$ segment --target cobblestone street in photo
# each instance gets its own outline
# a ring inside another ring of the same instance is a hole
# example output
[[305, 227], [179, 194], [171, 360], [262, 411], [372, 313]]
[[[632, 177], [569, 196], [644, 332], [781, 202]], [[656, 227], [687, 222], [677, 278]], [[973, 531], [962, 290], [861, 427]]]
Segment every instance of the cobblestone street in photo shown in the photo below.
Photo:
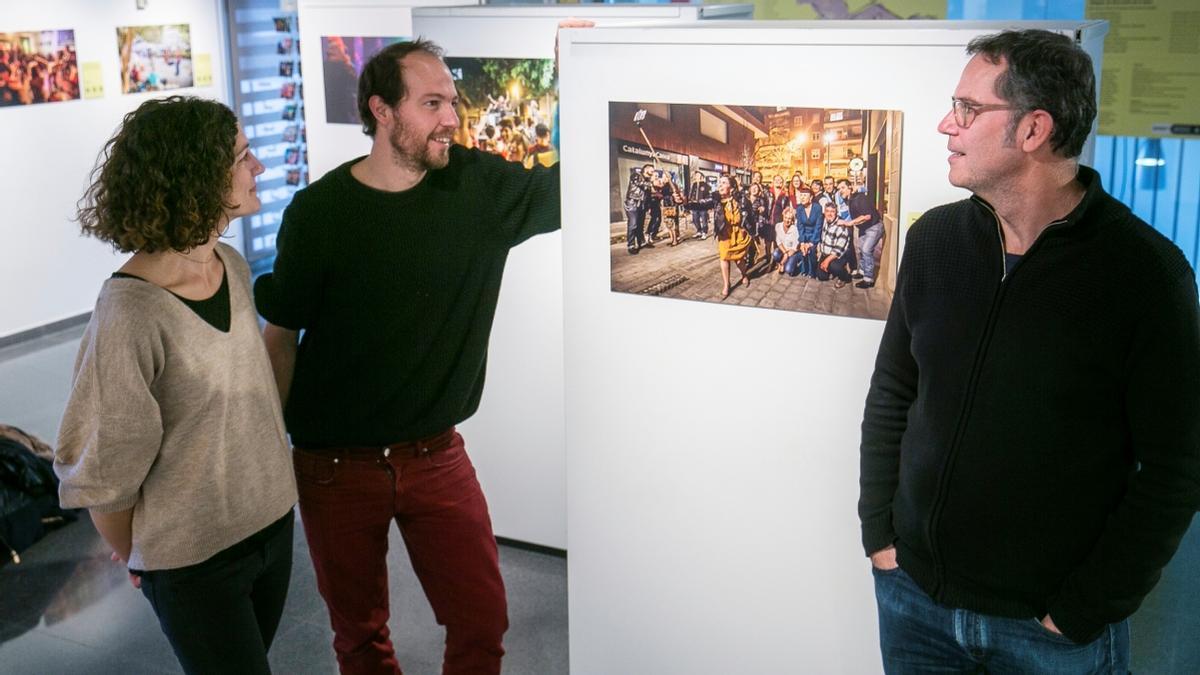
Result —
[[680, 243], [673, 248], [662, 230], [653, 247], [644, 248], [636, 255], [629, 255], [625, 245], [626, 222], [612, 222], [610, 234], [611, 287], [613, 291], [738, 305], [871, 318], [882, 320], [886, 318], [891, 298], [882, 288], [859, 289], [850, 284], [837, 290], [832, 280], [822, 282], [807, 276], [789, 277], [768, 269], [761, 259], [750, 268], [750, 287], [739, 283], [741, 278], [735, 265], [731, 271], [731, 291], [728, 299], [720, 300], [722, 281], [715, 236], [704, 240], [692, 238], [696, 231], [688, 224], [681, 224]]

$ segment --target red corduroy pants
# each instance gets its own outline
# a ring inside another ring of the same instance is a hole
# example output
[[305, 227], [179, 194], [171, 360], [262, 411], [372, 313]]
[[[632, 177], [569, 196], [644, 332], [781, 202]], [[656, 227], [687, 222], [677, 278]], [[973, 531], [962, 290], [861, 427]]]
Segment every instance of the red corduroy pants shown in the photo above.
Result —
[[447, 629], [443, 674], [499, 674], [503, 651], [501, 639], [508, 626], [505, 592], [498, 564], [498, 553], [485, 499], [460, 434], [450, 429], [443, 448], [415, 456], [393, 452], [387, 455], [347, 449], [296, 450], [294, 456], [301, 515], [320, 592], [326, 603], [335, 635], [333, 644], [342, 674], [393, 674], [401, 672], [389, 635], [389, 596], [386, 558], [391, 522], [397, 523], [414, 569], [439, 624]]

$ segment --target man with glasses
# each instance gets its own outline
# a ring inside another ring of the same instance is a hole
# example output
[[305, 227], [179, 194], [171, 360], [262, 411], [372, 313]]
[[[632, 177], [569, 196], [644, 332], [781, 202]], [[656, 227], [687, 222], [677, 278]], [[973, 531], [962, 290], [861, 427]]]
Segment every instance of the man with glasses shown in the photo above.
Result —
[[[1097, 110], [1092, 60], [1067, 37], [1035, 29], [977, 37], [948, 112], [937, 128], [948, 137], [950, 183], [974, 192], [972, 198], [930, 210], [910, 230], [894, 300], [881, 343], [862, 421], [860, 513], [863, 543], [874, 571], [883, 661], [887, 672], [1126, 673], [1129, 666], [1129, 618], [1172, 557], [1200, 502], [1200, 325], [1194, 272], [1177, 247], [1103, 191], [1097, 173], [1077, 163]], [[1114, 274], [1115, 262], [1137, 274]]]

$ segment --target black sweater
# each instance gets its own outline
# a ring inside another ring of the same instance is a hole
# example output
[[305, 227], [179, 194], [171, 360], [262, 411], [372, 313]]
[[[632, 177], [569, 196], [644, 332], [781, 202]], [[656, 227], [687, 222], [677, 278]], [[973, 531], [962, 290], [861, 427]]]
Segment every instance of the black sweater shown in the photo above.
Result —
[[867, 554], [895, 543], [900, 566], [938, 603], [996, 615], [1039, 618], [1049, 613], [1060, 630], [1075, 642], [1091, 641], [1105, 625], [1131, 615], [1157, 581], [1200, 504], [1200, 323], [1194, 274], [1180, 250], [1103, 191], [1096, 172], [1081, 166], [1078, 178], [1088, 190], [1080, 205], [1062, 221], [1051, 224], [1006, 277], [1000, 225], [990, 206], [977, 197], [930, 210], [911, 229], [868, 395], [862, 429], [860, 515]]
[[530, 169], [478, 151], [452, 145], [448, 167], [428, 172], [421, 183], [403, 192], [384, 192], [367, 187], [351, 176], [349, 161], [298, 193], [284, 213], [273, 273], [262, 276], [254, 287], [259, 311], [270, 323], [303, 332], [284, 418], [295, 445], [310, 447], [379, 445], [430, 436], [469, 417], [478, 407], [484, 382], [488, 341], [508, 250], [534, 234], [556, 230], [560, 224], [559, 171], [538, 166]]

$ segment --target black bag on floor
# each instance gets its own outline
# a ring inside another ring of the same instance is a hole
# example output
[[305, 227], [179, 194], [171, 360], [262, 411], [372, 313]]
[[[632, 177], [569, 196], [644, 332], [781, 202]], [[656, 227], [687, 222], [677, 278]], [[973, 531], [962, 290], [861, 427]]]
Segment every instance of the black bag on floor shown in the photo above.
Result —
[[57, 490], [58, 484], [51, 462], [34, 454], [29, 447], [11, 438], [0, 437], [0, 551], [15, 561], [20, 559], [13, 554], [23, 550], [45, 535], [48, 526], [73, 521], [76, 517], [75, 512], [62, 510], [59, 506]]

